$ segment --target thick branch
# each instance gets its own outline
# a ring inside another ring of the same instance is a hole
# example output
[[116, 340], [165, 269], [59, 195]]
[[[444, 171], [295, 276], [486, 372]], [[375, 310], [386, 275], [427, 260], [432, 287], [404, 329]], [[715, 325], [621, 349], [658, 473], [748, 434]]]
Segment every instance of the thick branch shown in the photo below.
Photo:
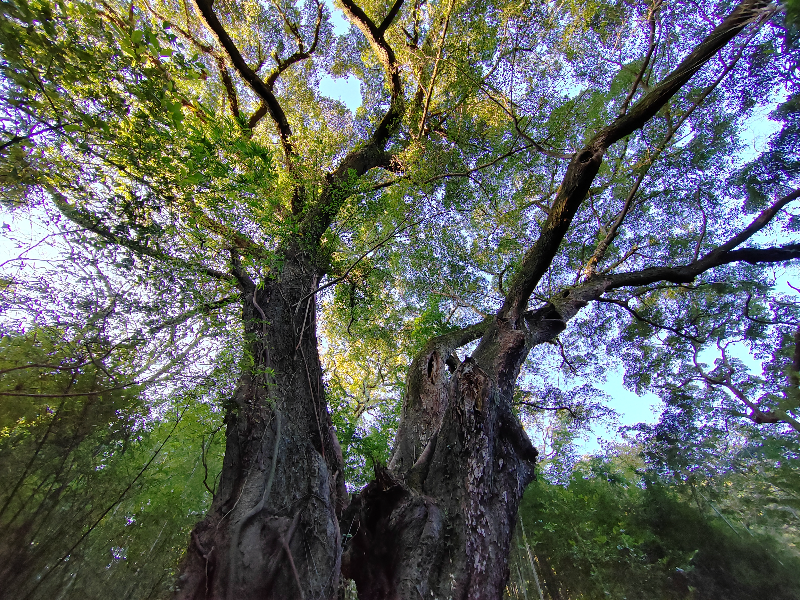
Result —
[[249, 67], [236, 46], [215, 14], [212, 0], [195, 0], [196, 4], [206, 23], [226, 52], [233, 66], [239, 74], [248, 84], [251, 88], [264, 102], [270, 115], [278, 128], [282, 146], [288, 162], [294, 156], [295, 151], [291, 141], [292, 131], [285, 114], [276, 97], [264, 81]]
[[248, 129], [254, 129], [264, 116], [266, 116], [269, 111], [267, 104], [264, 102], [262, 102], [258, 109], [252, 114], [248, 121]]
[[737, 235], [723, 245], [706, 255], [705, 259], [712, 260], [740, 245], [749, 239], [768, 224], [780, 210], [793, 201], [800, 198], [800, 189], [797, 189], [775, 202], [761, 213], [750, 225]]
[[357, 183], [358, 179], [370, 170], [377, 167], [389, 168], [392, 158], [392, 154], [383, 150], [383, 146], [371, 143], [365, 146], [353, 151], [346, 156], [336, 170], [326, 177], [327, 183], [323, 189], [318, 200], [309, 208], [301, 223], [300, 236], [312, 247], [318, 244], [322, 236], [336, 216], [348, 197], [359, 191]]
[[722, 48], [748, 25], [762, 15], [762, 11], [769, 3], [763, 0], [743, 0], [720, 25], [714, 28], [710, 34], [661, 82], [636, 102], [628, 113], [620, 116], [612, 123], [596, 135], [593, 141], [598, 142], [605, 148], [626, 136], [643, 127], [666, 103], [673, 96]]
[[659, 281], [669, 281], [675, 283], [689, 283], [700, 274], [714, 267], [735, 262], [747, 262], [751, 264], [783, 262], [800, 257], [800, 244], [789, 244], [781, 247], [733, 249], [750, 238], [769, 224], [779, 211], [792, 201], [800, 198], [800, 188], [778, 200], [762, 212], [741, 232], [720, 246], [714, 249], [698, 260], [680, 267], [653, 267], [633, 273], [624, 273], [608, 276], [609, 284], [606, 289], [636, 285], [645, 285]]
[[[317, 13], [314, 32], [314, 37], [311, 46], [306, 50], [304, 41], [296, 25], [290, 22], [284, 13], [280, 11], [285, 22], [296, 38], [298, 46], [298, 50], [285, 59], [281, 59], [276, 53], [274, 57], [277, 63], [275, 70], [267, 77], [266, 84], [267, 88], [272, 91], [279, 76], [291, 66], [296, 63], [309, 58], [316, 50], [318, 45], [323, 15], [323, 6], [322, 2], [317, 2]], [[251, 116], [248, 121], [248, 127], [252, 130], [269, 111], [269, 104], [264, 100], [259, 107]]]
[[[602, 300], [617, 304], [630, 311], [637, 318], [645, 320], [642, 316], [632, 311], [626, 303], [611, 299], [601, 299], [606, 292], [625, 287], [639, 287], [661, 282], [681, 284], [690, 283], [701, 274], [715, 267], [738, 262], [757, 264], [784, 262], [800, 258], [800, 243], [788, 244], [782, 247], [733, 249], [726, 251], [721, 249], [735, 247], [736, 243], [745, 240], [767, 225], [775, 214], [792, 199], [797, 198], [800, 193], [794, 192], [777, 201], [765, 210], [747, 227], [729, 241], [708, 253], [700, 259], [685, 265], [674, 267], [652, 267], [633, 272], [613, 274], [597, 274], [578, 286], [567, 290], [536, 311], [524, 313], [528, 328], [531, 347], [551, 340], [563, 330], [567, 322], [591, 301]], [[649, 322], [652, 326], [678, 331], [662, 325]]]
[[399, 127], [401, 119], [404, 113], [404, 100], [399, 65], [396, 59], [394, 52], [386, 40], [384, 34], [401, 8], [403, 0], [397, 0], [379, 28], [353, 0], [342, 0], [342, 4], [345, 13], [351, 22], [362, 31], [385, 70], [391, 98], [389, 107], [381, 122], [373, 133], [371, 144], [383, 148], [391, 135], [395, 133]]
[[244, 294], [252, 296], [256, 288], [256, 284], [242, 266], [239, 254], [235, 249], [231, 248], [230, 251], [230, 258], [231, 272], [235, 278]]
[[702, 259], [684, 266], [676, 267], [652, 267], [640, 271], [607, 276], [606, 290], [627, 287], [647, 285], [661, 281], [667, 281], [673, 283], [691, 283], [697, 276], [714, 267], [737, 262], [746, 262], [753, 264], [785, 262], [793, 259], [800, 258], [800, 244], [789, 244], [782, 247], [774, 247], [759, 249], [745, 249], [732, 251], [722, 255], [713, 260]]
[[457, 330], [446, 333], [432, 339], [429, 343], [441, 349], [446, 349], [450, 353], [455, 350], [480, 338], [494, 317], [488, 317], [480, 322]]
[[384, 150], [388, 141], [399, 129], [405, 109], [399, 65], [392, 49], [384, 37], [384, 33], [398, 13], [403, 0], [397, 0], [379, 28], [353, 0], [342, 0], [342, 5], [347, 16], [364, 34], [384, 68], [391, 97], [389, 108], [369, 141], [363, 146], [349, 153], [332, 173], [326, 177], [327, 182], [315, 204], [307, 210], [300, 228], [301, 237], [311, 246], [317, 245], [321, 237], [335, 217], [347, 198], [357, 190], [356, 180], [373, 168], [390, 166], [392, 155]]
[[660, 83], [634, 104], [629, 113], [619, 117], [607, 127], [597, 133], [583, 149], [575, 154], [568, 167], [550, 213], [541, 230], [540, 236], [526, 254], [513, 279], [499, 317], [516, 319], [523, 310], [534, 288], [549, 267], [574, 217], [582, 203], [601, 165], [605, 151], [610, 145], [645, 125], [689, 79], [729, 41], [760, 14], [767, 3], [763, 0], [745, 0], [718, 26]]
[[[654, 164], [657, 157], [666, 149], [668, 144], [683, 124], [700, 105], [705, 99], [721, 82], [730, 72], [741, 57], [744, 49], [756, 32], [754, 31], [740, 48], [735, 57], [720, 74], [695, 100], [690, 107], [680, 118], [676, 124], [670, 123], [667, 135], [653, 152], [637, 178], [626, 200], [624, 207], [605, 238], [598, 246], [584, 269], [587, 278], [593, 275], [598, 264], [603, 258], [608, 248], [615, 238], [623, 221], [631, 208], [633, 199], [650, 167]], [[698, 253], [702, 240], [702, 235], [697, 247]]]
[[383, 35], [394, 20], [399, 12], [403, 4], [404, 0], [395, 0], [393, 5], [381, 24], [377, 29], [378, 33]]

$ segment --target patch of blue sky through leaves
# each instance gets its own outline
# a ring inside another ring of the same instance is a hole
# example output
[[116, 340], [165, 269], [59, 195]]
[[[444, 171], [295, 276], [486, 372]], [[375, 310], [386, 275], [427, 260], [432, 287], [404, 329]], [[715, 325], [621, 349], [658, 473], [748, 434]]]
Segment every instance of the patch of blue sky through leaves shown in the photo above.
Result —
[[[359, 79], [352, 75], [345, 77], [334, 77], [325, 73], [321, 78], [319, 89], [321, 95], [340, 101], [353, 113], [362, 105]], [[334, 27], [334, 32], [336, 36], [344, 35], [349, 29], [350, 25], [340, 9], [337, 8], [328, 0], [326, 2], [331, 14], [331, 21]]]

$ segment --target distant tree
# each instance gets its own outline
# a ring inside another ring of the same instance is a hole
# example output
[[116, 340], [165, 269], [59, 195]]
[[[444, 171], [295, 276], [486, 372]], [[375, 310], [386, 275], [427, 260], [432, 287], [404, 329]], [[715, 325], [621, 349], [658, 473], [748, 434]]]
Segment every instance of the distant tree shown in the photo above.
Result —
[[[0, 341], [0, 398], [0, 470], [4, 484], [0, 494], [0, 575], [5, 583], [0, 598], [57, 597], [68, 592], [76, 597], [102, 597], [118, 582], [126, 588], [115, 590], [121, 595], [144, 598], [155, 590], [165, 592], [175, 579], [168, 566], [176, 562], [196, 513], [207, 505], [199, 447], [201, 437], [213, 419], [208, 404], [190, 403], [177, 418], [142, 422], [149, 412], [139, 394], [141, 387], [121, 385], [119, 367], [114, 364], [126, 350], [105, 348], [96, 340], [71, 338], [63, 329], [34, 327], [22, 335], [5, 331]], [[203, 456], [217, 471], [210, 439]], [[142, 571], [136, 577], [119, 573], [127, 568]]]
[[[225, 403], [226, 451], [210, 511], [193, 530], [178, 582], [177, 598], [334, 597], [341, 574], [355, 581], [361, 598], [499, 598], [506, 584], [511, 538], [524, 488], [533, 480], [536, 455], [522, 422], [544, 411], [592, 411], [592, 387], [563, 386], [563, 378], [598, 377], [620, 357], [638, 391], [703, 378], [712, 389], [761, 385], [767, 394], [735, 405], [758, 423], [790, 426], [798, 408], [775, 375], [755, 383], [724, 354], [714, 367], [704, 366], [704, 352], [743, 338], [759, 354], [798, 321], [776, 316], [795, 311], [794, 299], [775, 298], [771, 269], [800, 256], [792, 204], [800, 195], [795, 147], [797, 51], [780, 7], [761, 0], [677, 4], [493, 2], [337, 2], [352, 27], [336, 37], [327, 5], [318, 2], [58, 2], [13, 0], [0, 5], [0, 83], [3, 89], [0, 180], [6, 205], [50, 215], [84, 248], [100, 247], [116, 270], [109, 287], [121, 279], [141, 312], [130, 326], [178, 345], [202, 324], [209, 355], [238, 362], [238, 385]], [[742, 136], [754, 111], [789, 94], [776, 115], [784, 124], [769, 149], [747, 166], [741, 165]], [[363, 465], [346, 464], [329, 408], [334, 398], [348, 453], [369, 438], [375, 478], [351, 501], [344, 475], [364, 473]], [[357, 77], [364, 101], [354, 116], [344, 105], [319, 95], [319, 80], [324, 75]], [[370, 420], [352, 423], [379, 402], [384, 423], [400, 414], [390, 455], [369, 432]], [[328, 395], [318, 339], [319, 322], [324, 326]]]
[[[761, 597], [795, 599], [800, 589], [800, 558], [772, 535], [750, 532], [737, 521], [731, 522], [706, 503], [698, 506], [679, 486], [645, 476], [645, 463], [634, 460], [636, 449], [622, 447], [609, 457], [595, 457], [580, 462], [567, 485], [553, 485], [542, 478], [527, 489], [519, 512], [525, 534], [518, 536], [513, 561], [511, 598], [536, 598], [541, 588], [543, 598], [682, 599], [747, 599]], [[718, 500], [734, 499], [739, 492], [728, 487]]]

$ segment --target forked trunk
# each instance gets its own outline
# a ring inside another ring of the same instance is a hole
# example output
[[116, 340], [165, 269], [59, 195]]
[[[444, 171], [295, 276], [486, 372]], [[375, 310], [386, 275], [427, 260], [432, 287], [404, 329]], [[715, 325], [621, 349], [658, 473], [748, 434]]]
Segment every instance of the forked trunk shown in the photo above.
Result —
[[193, 530], [189, 550], [183, 562], [177, 597], [183, 599], [332, 598], [338, 583], [341, 553], [339, 518], [345, 498], [341, 452], [334, 433], [324, 397], [321, 367], [317, 348], [315, 302], [312, 294], [319, 277], [314, 265], [298, 253], [286, 256], [280, 274], [257, 287], [244, 276], [242, 281], [244, 330], [247, 348], [238, 389], [227, 413], [226, 451], [219, 486], [209, 513]]
[[[361, 600], [421, 598], [450, 599], [501, 599], [508, 576], [508, 556], [519, 504], [525, 487], [533, 478], [536, 451], [511, 409], [511, 397], [520, 366], [533, 345], [562, 331], [565, 323], [551, 307], [519, 318], [516, 322], [495, 319], [474, 328], [432, 340], [414, 361], [409, 371], [402, 421], [395, 444], [395, 452], [387, 469], [376, 469], [376, 479], [349, 505], [341, 522], [346, 545], [342, 563], [342, 574], [355, 580]], [[483, 338], [476, 352], [459, 364], [452, 350], [477, 337]]]
[[[585, 283], [552, 298], [546, 306], [529, 314], [524, 312], [533, 291], [548, 270], [611, 145], [644, 126], [710, 59], [746, 26], [765, 15], [766, 0], [743, 0], [678, 66], [573, 155], [535, 243], [524, 252], [498, 315], [477, 327], [431, 341], [411, 365], [394, 457], [340, 516], [346, 549], [342, 553], [338, 518], [345, 501], [341, 457], [325, 404], [316, 337], [314, 290], [320, 273], [300, 252], [286, 253], [280, 273], [258, 289], [243, 273], [238, 277], [243, 291], [243, 315], [249, 359], [228, 417], [227, 446], [220, 486], [208, 516], [195, 528], [181, 577], [179, 598], [332, 598], [340, 572], [355, 580], [362, 600], [437, 598], [500, 600], [507, 577], [509, 546], [523, 489], [532, 478], [536, 452], [511, 408], [513, 389], [522, 363], [533, 345], [552, 339], [581, 307], [611, 289], [660, 281], [687, 282], [711, 267], [728, 262], [733, 248], [748, 238], [736, 238], [683, 268], [652, 268], [617, 276], [592, 274]], [[368, 144], [351, 152], [332, 174], [317, 206], [303, 217], [300, 233], [305, 240], [319, 240], [349, 193], [352, 177], [392, 163], [384, 148], [399, 127], [404, 113], [402, 71], [383, 34], [403, 5], [397, 1], [380, 27], [350, 0], [340, 0], [347, 14], [365, 35], [386, 69], [392, 95], [391, 106]], [[291, 130], [270, 89], [262, 83], [253, 89], [273, 108], [288, 158], [292, 158]], [[213, 12], [211, 2], [197, 4], [229, 53], [236, 49]], [[452, 350], [478, 337], [482, 339], [473, 356], [459, 364]]]

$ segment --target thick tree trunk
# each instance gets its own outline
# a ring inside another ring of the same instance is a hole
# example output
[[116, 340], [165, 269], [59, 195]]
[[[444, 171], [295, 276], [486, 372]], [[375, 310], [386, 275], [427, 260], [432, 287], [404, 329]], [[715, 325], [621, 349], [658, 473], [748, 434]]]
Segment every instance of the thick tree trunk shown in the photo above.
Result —
[[[564, 322], [552, 307], [520, 316], [516, 321], [493, 319], [471, 329], [438, 338], [429, 343], [411, 365], [394, 455], [387, 469], [376, 469], [376, 477], [348, 507], [341, 522], [346, 545], [342, 561], [342, 573], [355, 581], [361, 600], [420, 598], [501, 599], [508, 576], [508, 556], [518, 508], [525, 487], [533, 478], [536, 452], [511, 408], [513, 389], [521, 365], [533, 345], [551, 338], [564, 328]], [[480, 336], [483, 340], [473, 355], [459, 365], [452, 349]]]
[[280, 272], [257, 287], [243, 275], [243, 318], [247, 349], [239, 385], [227, 415], [226, 451], [219, 486], [207, 517], [194, 528], [178, 585], [177, 599], [332, 598], [339, 581], [341, 551], [339, 518], [345, 499], [341, 453], [325, 403], [321, 367], [317, 348], [315, 302], [311, 291], [316, 287], [319, 273], [300, 253], [287, 253]]

